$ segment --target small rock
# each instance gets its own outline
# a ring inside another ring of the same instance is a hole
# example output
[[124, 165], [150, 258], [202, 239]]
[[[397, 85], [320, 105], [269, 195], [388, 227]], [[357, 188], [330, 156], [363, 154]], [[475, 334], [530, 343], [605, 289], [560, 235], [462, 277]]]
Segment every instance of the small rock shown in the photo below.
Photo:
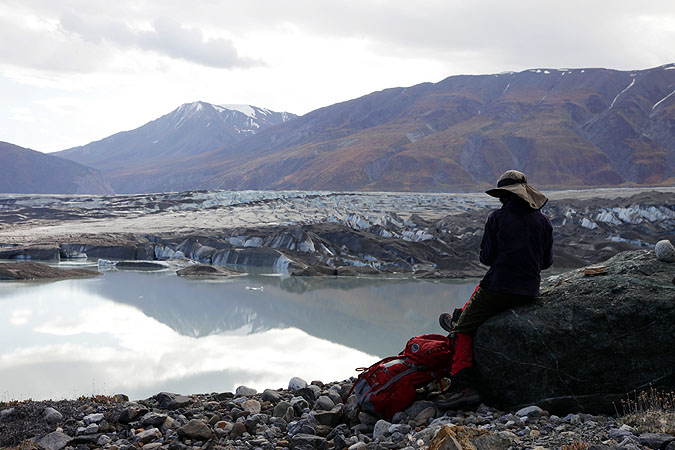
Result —
[[312, 392], [313, 395], [312, 400], [316, 399], [320, 396], [322, 391], [320, 387], [319, 386], [310, 384], [306, 387]]
[[304, 389], [308, 385], [306, 381], [299, 377], [293, 377], [289, 382], [288, 389], [293, 391], [296, 392], [300, 389]]
[[281, 394], [275, 390], [267, 389], [263, 392], [261, 399], [264, 401], [268, 401], [274, 404], [278, 403], [281, 399]]
[[151, 428], [136, 434], [136, 439], [142, 443], [145, 444], [158, 439], [162, 437], [162, 433], [156, 428]]
[[250, 399], [246, 401], [245, 401], [242, 406], [243, 406], [244, 410], [248, 411], [252, 414], [257, 414], [261, 412], [261, 406], [260, 402], [254, 399]]
[[161, 392], [154, 397], [158, 401], [159, 405], [162, 409], [167, 409], [174, 410], [183, 407], [185, 407], [192, 403], [192, 399], [186, 396], [178, 394], [163, 392]]
[[6, 408], [0, 411], [0, 421], [10, 416], [15, 412], [15, 408]]
[[117, 420], [123, 424], [127, 424], [136, 420], [141, 417], [148, 412], [148, 409], [142, 406], [135, 403], [131, 403], [123, 410]]
[[422, 426], [427, 424], [430, 419], [435, 417], [437, 412], [435, 407], [431, 406], [421, 411], [417, 414], [413, 420], [418, 426]]
[[532, 417], [539, 417], [543, 414], [543, 410], [539, 407], [535, 405], [533, 405], [521, 409], [516, 412], [515, 415], [519, 417], [525, 417], [523, 416]]
[[71, 441], [71, 437], [67, 435], [60, 431], [55, 431], [48, 434], [39, 440], [37, 443], [40, 449], [45, 450], [61, 450]]
[[257, 390], [244, 386], [238, 386], [235, 391], [235, 395], [243, 397], [253, 396], [253, 395], [257, 394]]
[[659, 433], [645, 433], [638, 436], [640, 444], [644, 445], [652, 449], [658, 449], [663, 448], [671, 442], [675, 441], [675, 436], [669, 434]]
[[313, 435], [316, 434], [316, 427], [318, 424], [315, 419], [311, 415], [307, 419], [303, 419], [289, 423], [287, 427], [287, 433], [289, 436], [293, 436], [297, 434], [309, 434]]
[[295, 416], [293, 406], [289, 403], [285, 401], [280, 401], [274, 408], [273, 412], [273, 416], [284, 419], [286, 422], [290, 422]]
[[332, 410], [328, 411], [316, 411], [311, 414], [319, 424], [328, 426], [332, 428], [338, 425], [342, 418], [342, 406], [335, 406]]
[[618, 442], [622, 440], [626, 437], [628, 436], [632, 436], [634, 434], [630, 431], [626, 430], [622, 428], [616, 429], [617, 428], [613, 428], [609, 430], [609, 437], [617, 441]]
[[168, 415], [152, 412], [147, 412], [140, 420], [141, 426], [146, 427], [158, 427], [162, 425], [166, 419]]
[[44, 409], [43, 417], [47, 422], [51, 423], [55, 423], [60, 421], [63, 419], [63, 415], [58, 411], [52, 407], [48, 407]]
[[348, 447], [348, 450], [362, 450], [367, 448], [367, 444], [364, 442], [358, 442]]
[[234, 424], [230, 422], [226, 421], [219, 421], [215, 423], [214, 428], [216, 432], [219, 432], [224, 434], [228, 434], [230, 433], [232, 429]]
[[235, 422], [232, 427], [232, 429], [229, 434], [229, 438], [233, 440], [240, 438], [243, 434], [243, 433], [247, 431], [245, 426], [244, 423], [240, 422]]
[[335, 403], [327, 396], [322, 395], [318, 397], [315, 403], [314, 408], [320, 410], [329, 411], [333, 408], [335, 407]]
[[314, 435], [300, 433], [293, 436], [289, 445], [290, 450], [324, 450], [328, 449], [328, 444], [325, 438]]
[[374, 426], [373, 435], [373, 439], [376, 441], [380, 441], [385, 437], [385, 433], [389, 433], [389, 429], [392, 425], [391, 423], [383, 419], [378, 420]]
[[666, 262], [675, 262], [675, 248], [672, 243], [668, 240], [662, 240], [656, 243], [655, 250], [656, 256], [658, 260]]
[[186, 437], [203, 441], [207, 441], [211, 438], [212, 434], [210, 429], [205, 423], [198, 419], [191, 419], [188, 423], [181, 427], [178, 431], [179, 434]]
[[103, 447], [111, 443], [112, 439], [108, 436], [104, 434], [102, 435], [101, 435], [97, 441], [97, 445], [101, 447]]
[[88, 425], [92, 423], [97, 423], [101, 422], [104, 418], [104, 415], [101, 413], [97, 413], [93, 414], [90, 414], [84, 417], [83, 419], [86, 425]]
[[361, 423], [362, 424], [371, 427], [375, 425], [379, 419], [378, 417], [372, 415], [362, 411], [358, 414], [358, 419]]
[[156, 450], [160, 448], [163, 444], [160, 442], [152, 442], [154, 443], [150, 443], [143, 446], [143, 450]]

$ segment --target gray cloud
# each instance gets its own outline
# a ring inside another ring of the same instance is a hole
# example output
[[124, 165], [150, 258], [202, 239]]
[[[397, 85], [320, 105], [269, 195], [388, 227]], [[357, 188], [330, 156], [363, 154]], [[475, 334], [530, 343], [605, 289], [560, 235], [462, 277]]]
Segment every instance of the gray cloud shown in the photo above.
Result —
[[147, 50], [153, 50], [171, 57], [185, 60], [212, 67], [221, 68], [248, 67], [261, 64], [260, 62], [239, 56], [235, 47], [231, 40], [219, 38], [205, 40], [202, 33], [199, 29], [182, 27], [177, 22], [167, 19], [158, 19], [153, 24], [154, 31], [139, 32], [137, 42], [140, 47]]
[[89, 72], [96, 69], [98, 60], [102, 52], [91, 45], [84, 42], [71, 43], [57, 36], [50, 36], [50, 32], [28, 28], [22, 25], [0, 17], [0, 64], [7, 64], [41, 70], [49, 70], [69, 72]]
[[262, 64], [256, 60], [240, 56], [231, 40], [221, 38], [205, 39], [201, 30], [193, 27], [184, 27], [174, 20], [162, 18], [153, 21], [152, 30], [137, 30], [122, 22], [105, 18], [83, 18], [70, 11], [61, 15], [60, 20], [61, 27], [64, 31], [75, 34], [85, 41], [97, 44], [107, 42], [124, 47], [135, 47], [170, 57], [187, 61], [210, 67], [221, 68], [248, 67]]
[[234, 36], [245, 36], [282, 30], [289, 24], [309, 36], [364, 39], [376, 54], [411, 60], [417, 58], [437, 61], [447, 66], [450, 74], [457, 70], [469, 72], [512, 70], [543, 66], [562, 67], [600, 66], [624, 69], [648, 67], [668, 62], [673, 57], [669, 43], [675, 41], [675, 2], [661, 1], [634, 2], [627, 0], [569, 0], [562, 2], [483, 0], [476, 1], [454, 0], [367, 0], [343, 0], [336, 2], [309, 0], [257, 0], [232, 3], [204, 0], [196, 0], [187, 5], [184, 0], [151, 1], [140, 3], [134, 0], [69, 0], [62, 2], [47, 0], [3, 0], [12, 9], [32, 11], [39, 15], [59, 18], [62, 29], [93, 45], [109, 43], [122, 48], [134, 47], [207, 66], [223, 68], [249, 67], [260, 62], [239, 55], [233, 42], [223, 38], [207, 39], [204, 30], [226, 29]]

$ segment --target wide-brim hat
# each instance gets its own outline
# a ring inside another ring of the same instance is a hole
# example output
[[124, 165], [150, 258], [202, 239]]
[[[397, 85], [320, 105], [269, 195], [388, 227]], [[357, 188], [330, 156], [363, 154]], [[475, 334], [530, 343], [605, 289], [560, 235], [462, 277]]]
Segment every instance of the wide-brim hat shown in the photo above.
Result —
[[516, 170], [508, 170], [498, 178], [497, 188], [487, 190], [486, 193], [494, 197], [501, 197], [505, 196], [507, 192], [513, 193], [525, 201], [531, 208], [539, 210], [547, 203], [548, 199], [544, 194], [527, 184], [527, 180], [525, 174]]

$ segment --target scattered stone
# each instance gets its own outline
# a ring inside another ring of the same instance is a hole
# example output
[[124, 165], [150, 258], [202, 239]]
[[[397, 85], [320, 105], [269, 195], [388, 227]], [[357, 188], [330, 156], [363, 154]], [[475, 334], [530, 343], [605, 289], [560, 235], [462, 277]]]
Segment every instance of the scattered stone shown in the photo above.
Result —
[[293, 391], [296, 392], [301, 389], [303, 389], [307, 387], [307, 382], [301, 378], [299, 377], [293, 377], [289, 382], [288, 389]]
[[144, 430], [139, 433], [135, 436], [138, 441], [144, 444], [146, 444], [150, 442], [161, 438], [162, 434], [159, 429], [155, 428], [149, 428], [151, 429]]
[[668, 240], [660, 240], [655, 246], [655, 253], [658, 260], [666, 262], [675, 262], [675, 246]]
[[299, 433], [293, 436], [290, 443], [290, 450], [328, 450], [328, 444], [325, 438], [310, 434]]
[[319, 396], [316, 401], [314, 407], [319, 410], [329, 411], [336, 406], [335, 405], [335, 404], [331, 398], [327, 396]]
[[60, 431], [55, 431], [48, 434], [37, 441], [39, 448], [43, 450], [60, 450], [64, 448], [71, 441], [71, 437], [67, 435]]
[[236, 396], [245, 397], [251, 396], [257, 394], [257, 390], [244, 386], [240, 386], [236, 388], [235, 393]]
[[233, 425], [229, 435], [229, 438], [235, 440], [239, 438], [247, 431], [245, 425], [241, 422], [237, 422], [233, 424]]
[[164, 409], [174, 410], [179, 408], [188, 406], [192, 401], [189, 397], [178, 394], [163, 392], [156, 395], [156, 399], [160, 407]]
[[543, 414], [543, 410], [539, 407], [535, 405], [531, 406], [530, 406], [520, 409], [514, 414], [518, 417], [525, 417], [523, 416], [532, 417], [539, 417]]
[[[141, 417], [149, 411], [146, 407], [139, 405], [135, 403], [131, 403], [121, 412], [118, 418], [118, 421], [123, 424], [128, 424], [136, 420]], [[160, 402], [160, 408], [162, 405]], [[158, 394], [159, 396], [163, 394]]]
[[[636, 429], [618, 423], [613, 417], [580, 413], [562, 417], [552, 416], [537, 406], [504, 411], [482, 404], [474, 410], [458, 411], [436, 411], [431, 400], [419, 400], [404, 412], [399, 413], [393, 422], [364, 413], [349, 417], [347, 404], [338, 403], [329, 411], [317, 407], [328, 403], [330, 391], [336, 394], [351, 386], [351, 381], [346, 381], [324, 385], [312, 409], [305, 399], [292, 390], [282, 389], [244, 397], [218, 394], [198, 394], [190, 396], [186, 406], [171, 410], [178, 395], [165, 393], [131, 403], [95, 403], [89, 400], [50, 402], [21, 402], [3, 410], [4, 418], [0, 425], [0, 448], [15, 448], [18, 443], [31, 439], [36, 443], [52, 432], [55, 426], [42, 419], [48, 406], [63, 414], [59, 432], [66, 436], [54, 448], [124, 450], [143, 449], [188, 450], [224, 448], [274, 450], [284, 448], [306, 449], [323, 448], [345, 449], [350, 448], [419, 450], [423, 448], [470, 450], [504, 450], [508, 448], [559, 449], [575, 441], [589, 443], [588, 450], [642, 450], [654, 445], [665, 450], [673, 436], [645, 435], [636, 436]], [[278, 397], [280, 401], [273, 403], [268, 399]], [[420, 399], [428, 394], [419, 390]]]
[[104, 415], [101, 413], [94, 413], [96, 414], [91, 414], [84, 417], [83, 419], [85, 424], [88, 425], [93, 423], [97, 423], [101, 422], [104, 418]]
[[192, 419], [185, 425], [179, 428], [178, 432], [180, 435], [189, 437], [189, 438], [201, 440], [205, 441], [211, 438], [212, 433], [209, 427], [202, 421], [198, 419]]
[[274, 390], [269, 389], [265, 389], [261, 397], [263, 402], [268, 401], [274, 404], [278, 403], [281, 399], [281, 394], [278, 392]]
[[164, 423], [168, 416], [164, 414], [153, 412], [147, 412], [140, 420], [141, 426], [146, 427], [159, 427]]
[[47, 407], [49, 408], [45, 408], [44, 412], [44, 416], [43, 416], [46, 421], [50, 423], [56, 423], [61, 421], [63, 417], [63, 416], [60, 412], [55, 409], [51, 407]]
[[645, 433], [638, 436], [640, 444], [648, 447], [651, 449], [659, 449], [664, 448], [671, 442], [675, 441], [675, 436], [670, 434], [660, 433]]
[[258, 401], [254, 399], [249, 399], [244, 402], [242, 406], [243, 406], [244, 410], [245, 410], [252, 414], [256, 414], [260, 413], [261, 409], [261, 403]]
[[393, 425], [390, 423], [383, 419], [377, 421], [374, 427], [373, 434], [373, 438], [376, 442], [382, 440], [385, 436], [385, 434], [389, 434], [389, 428]]

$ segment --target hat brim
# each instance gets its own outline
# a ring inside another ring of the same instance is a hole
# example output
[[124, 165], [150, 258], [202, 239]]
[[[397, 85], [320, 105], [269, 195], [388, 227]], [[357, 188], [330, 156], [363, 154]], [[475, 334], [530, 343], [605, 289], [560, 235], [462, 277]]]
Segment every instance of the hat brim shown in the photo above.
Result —
[[513, 193], [525, 201], [532, 209], [540, 209], [547, 203], [548, 199], [543, 193], [525, 183], [515, 184], [492, 189], [486, 191], [486, 194], [499, 198], [509, 194], [506, 193]]

